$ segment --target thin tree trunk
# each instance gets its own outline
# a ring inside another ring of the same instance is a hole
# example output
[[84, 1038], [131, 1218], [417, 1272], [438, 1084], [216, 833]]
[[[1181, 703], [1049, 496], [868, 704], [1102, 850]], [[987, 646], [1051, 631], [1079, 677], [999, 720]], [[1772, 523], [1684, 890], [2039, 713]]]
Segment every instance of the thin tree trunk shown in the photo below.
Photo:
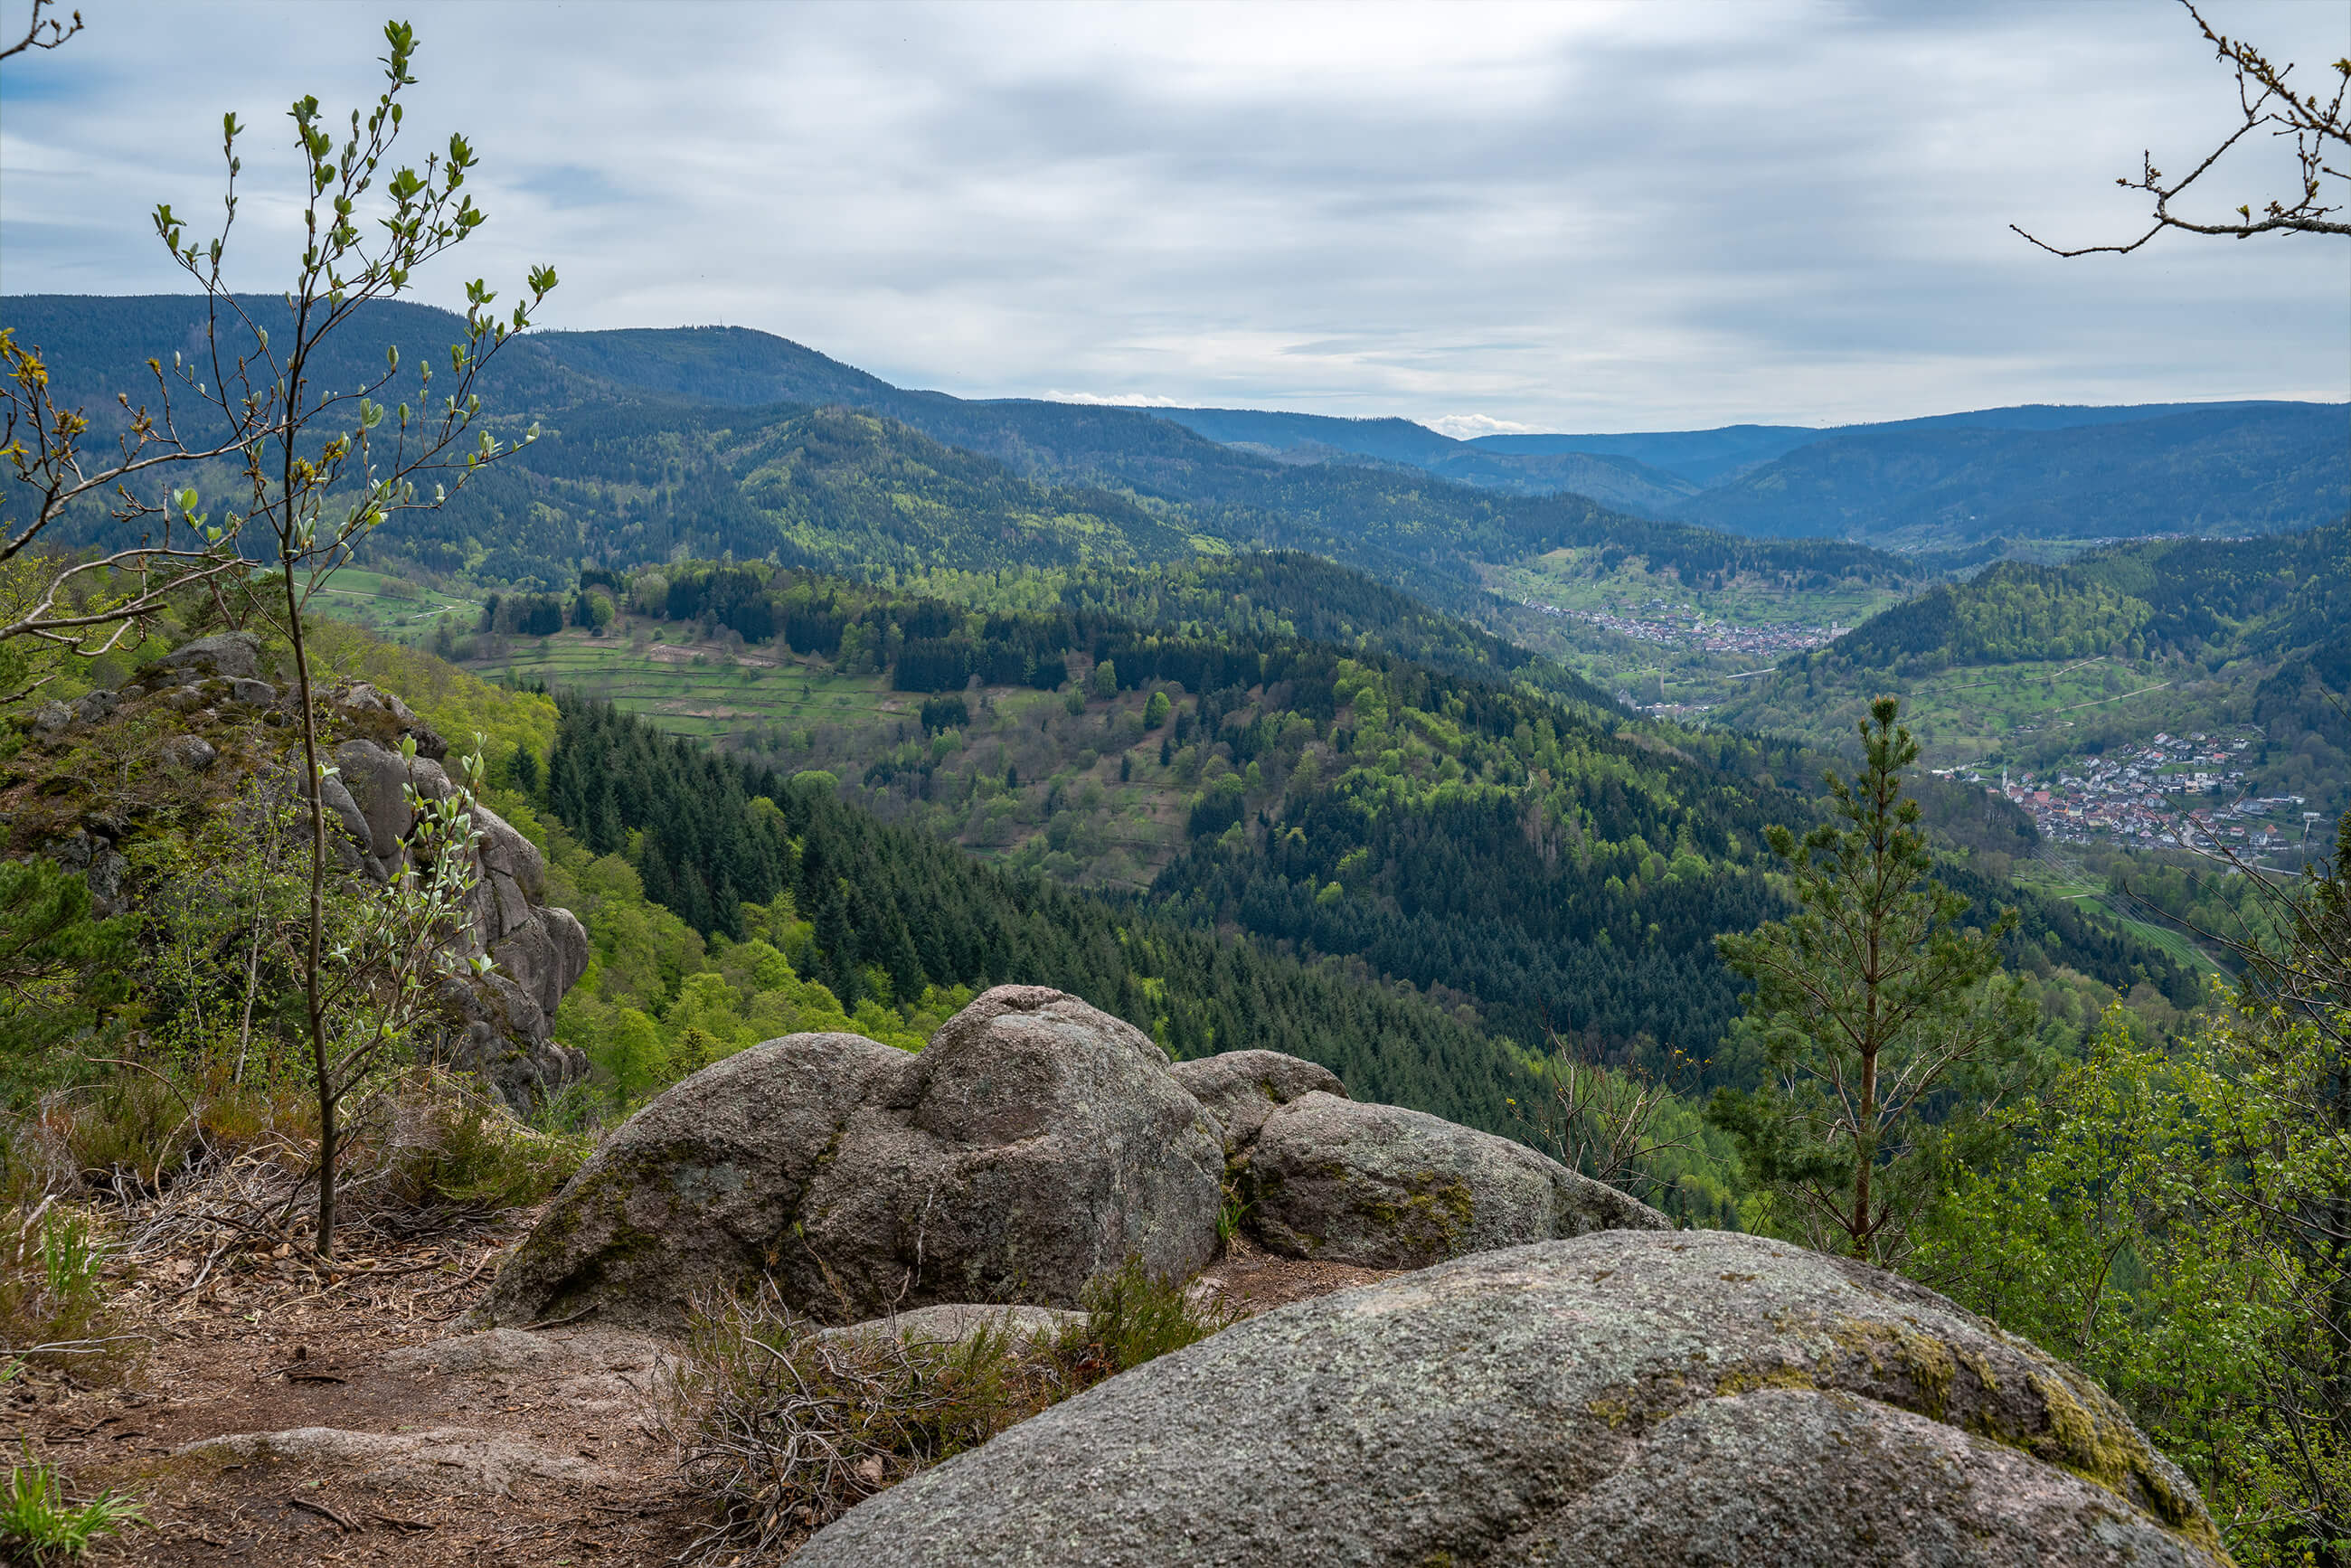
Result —
[[320, 1121], [319, 1178], [317, 1248], [319, 1257], [332, 1259], [336, 1211], [337, 1134], [332, 1065], [322, 1009], [323, 911], [326, 841], [322, 786], [317, 758], [317, 732], [311, 683], [289, 545], [280, 565], [301, 710], [306, 794], [311, 826], [311, 859], [305, 965], [306, 1017]]
[[241, 1085], [248, 1054], [253, 1015], [257, 991], [257, 966], [262, 921], [262, 890], [257, 887], [253, 917], [245, 998], [241, 1019], [239, 1047], [232, 1082]]
[[1853, 1256], [1863, 1262], [1872, 1261], [1869, 1216], [1874, 1146], [1875, 1096], [1876, 1084], [1877, 1054], [1874, 1044], [1865, 1051], [1862, 1071], [1862, 1101], [1856, 1131], [1856, 1170], [1853, 1213], [1848, 1227], [1853, 1244]]
[[293, 349], [286, 371], [287, 426], [280, 448], [282, 522], [279, 528], [281, 581], [299, 700], [304, 761], [304, 793], [310, 818], [311, 857], [305, 966], [305, 1010], [320, 1121], [319, 1191], [316, 1248], [320, 1258], [332, 1259], [336, 1210], [337, 1137], [335, 1085], [322, 1007], [322, 985], [326, 831], [312, 685], [295, 570], [301, 497], [297, 486], [297, 439], [303, 423], [296, 410], [302, 396], [309, 306], [306, 297], [294, 322]]

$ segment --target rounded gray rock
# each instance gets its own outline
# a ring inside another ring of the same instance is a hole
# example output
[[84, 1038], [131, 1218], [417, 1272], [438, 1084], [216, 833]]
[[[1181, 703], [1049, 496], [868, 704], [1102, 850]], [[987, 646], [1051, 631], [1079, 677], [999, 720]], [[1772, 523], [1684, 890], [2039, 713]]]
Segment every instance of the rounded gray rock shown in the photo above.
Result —
[[998, 987], [946, 1022], [919, 1055], [846, 1034], [796, 1035], [762, 1043], [675, 1084], [631, 1118], [573, 1177], [500, 1275], [477, 1315], [485, 1324], [519, 1324], [597, 1309], [601, 1321], [675, 1326], [697, 1291], [741, 1287], [768, 1274], [794, 1309], [835, 1323], [938, 1302], [1014, 1301], [1075, 1307], [1088, 1283], [1134, 1259], [1156, 1277], [1188, 1277], [1214, 1255], [1223, 1159], [1215, 1124], [1171, 1076], [1164, 1051], [1136, 1030], [1076, 998], [1045, 988]]
[[820, 1337], [831, 1339], [863, 1339], [894, 1337], [909, 1343], [956, 1344], [985, 1333], [1017, 1341], [1050, 1339], [1085, 1324], [1089, 1315], [1078, 1311], [1024, 1305], [992, 1305], [974, 1303], [942, 1303], [851, 1325], [818, 1330]]
[[1405, 1568], [1434, 1563], [1914, 1565], [1950, 1568], [2216, 1568], [2226, 1560], [2198, 1493], [2094, 1383], [2033, 1347], [1897, 1276], [1779, 1242], [1728, 1233], [1611, 1231], [1480, 1255], [1270, 1312], [1118, 1376], [853, 1508], [800, 1549], [795, 1568], [1284, 1568], [1323, 1563]]
[[161, 656], [149, 669], [179, 672], [182, 675], [212, 676], [226, 680], [251, 679], [259, 674], [260, 640], [255, 633], [240, 631], [214, 634], [192, 641]]
[[1340, 1078], [1327, 1068], [1298, 1057], [1266, 1050], [1244, 1050], [1176, 1062], [1172, 1070], [1178, 1082], [1217, 1118], [1224, 1132], [1228, 1155], [1238, 1155], [1253, 1145], [1268, 1116], [1277, 1108], [1306, 1093], [1319, 1092], [1343, 1098], [1348, 1094]]
[[157, 748], [158, 755], [166, 764], [193, 771], [201, 771], [211, 767], [217, 758], [217, 752], [212, 745], [200, 737], [183, 735], [165, 739]]
[[1518, 1143], [1415, 1111], [1311, 1092], [1270, 1111], [1249, 1152], [1243, 1174], [1250, 1228], [1270, 1249], [1294, 1256], [1374, 1268], [1413, 1269], [1474, 1252], [1607, 1229], [1667, 1229], [1667, 1217]]

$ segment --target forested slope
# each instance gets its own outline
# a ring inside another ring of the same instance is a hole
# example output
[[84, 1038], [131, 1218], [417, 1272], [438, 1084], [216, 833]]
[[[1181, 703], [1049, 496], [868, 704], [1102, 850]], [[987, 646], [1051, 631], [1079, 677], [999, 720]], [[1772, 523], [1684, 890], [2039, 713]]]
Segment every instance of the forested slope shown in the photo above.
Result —
[[549, 810], [598, 853], [634, 848], [649, 896], [700, 915], [705, 929], [726, 930], [746, 900], [765, 904], [786, 893], [815, 932], [809, 970], [850, 1006], [877, 991], [917, 996], [925, 985], [1044, 984], [1068, 990], [1151, 1030], [1179, 1056], [1260, 1046], [1302, 1055], [1333, 1068], [1360, 1097], [1405, 1103], [1499, 1131], [1511, 1124], [1505, 1100], [1526, 1083], [1513, 1052], [1438, 1007], [1335, 968], [1315, 967], [983, 863], [924, 833], [885, 825], [820, 788], [794, 788], [776, 772], [726, 759], [602, 706], [565, 699], [546, 782]]
[[[587, 591], [658, 607], [686, 639], [690, 617], [806, 659], [810, 679], [842, 666], [876, 670], [898, 691], [925, 695], [856, 724], [837, 709], [831, 720], [737, 721], [726, 737], [745, 764], [780, 778], [821, 766], [883, 815], [1046, 872], [1081, 877], [1106, 840], [1130, 831], [1137, 798], [1179, 808], [1160, 821], [1175, 852], [1149, 883], [1149, 907], [1187, 926], [1242, 931], [1304, 956], [1341, 957], [1465, 1008], [1479, 1026], [1529, 1045], [1554, 1029], [1600, 1057], [1658, 1066], [1675, 1051], [1708, 1056], [1739, 1009], [1739, 987], [1714, 957], [1713, 937], [1779, 914], [1762, 837], [1770, 823], [1807, 821], [1813, 762], [1792, 750], [1717, 731], [1661, 740], [1608, 709], [1479, 673], [1452, 674], [1388, 653], [1331, 646], [1263, 626], [1220, 625], [1208, 636], [1128, 622], [1098, 608], [981, 611], [895, 591], [763, 567], [681, 565]], [[2143, 978], [2187, 1001], [2194, 981], [2164, 958], [2055, 907], [2038, 912], [2015, 948], [2020, 962], [2066, 964], [2126, 990]], [[730, 898], [754, 898], [729, 857], [650, 823], [642, 863], [649, 890], [706, 930], [726, 928]], [[634, 823], [624, 800], [605, 806], [595, 774], [565, 773], [552, 786], [565, 819], [613, 843]], [[1200, 592], [1186, 572], [1117, 578], [1133, 600], [1139, 583]], [[1280, 579], [1291, 563], [1240, 561], [1222, 580]]]

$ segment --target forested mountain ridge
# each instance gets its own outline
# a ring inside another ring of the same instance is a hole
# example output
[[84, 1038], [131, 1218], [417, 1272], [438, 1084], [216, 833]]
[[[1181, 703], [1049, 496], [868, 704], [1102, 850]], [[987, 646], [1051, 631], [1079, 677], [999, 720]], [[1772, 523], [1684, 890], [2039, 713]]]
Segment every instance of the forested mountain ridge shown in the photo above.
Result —
[[2338, 517], [2351, 502], [2351, 413], [2335, 404], [2279, 403], [2199, 409], [2140, 421], [2010, 432], [1962, 424], [1867, 430], [1808, 443], [1723, 485], [1667, 508], [1677, 518], [1753, 536], [1831, 536], [1911, 547], [1947, 547], [1995, 537], [2092, 538], [2199, 532], [2259, 533], [2305, 528]]
[[[1623, 436], [1497, 436], [1463, 444], [1401, 420], [1350, 420], [1238, 410], [1146, 410], [1020, 400], [976, 401], [900, 388], [788, 340], [742, 328], [531, 333], [506, 346], [483, 388], [487, 405], [508, 423], [549, 423], [585, 402], [622, 405], [621, 420], [653, 448], [668, 444], [685, 407], [845, 406], [895, 420], [945, 444], [992, 457], [1033, 482], [1113, 488], [1192, 512], [1184, 530], [1262, 546], [1305, 548], [1354, 563], [1450, 607], [1466, 606], [1471, 561], [1510, 562], [1558, 548], [1620, 538], [1658, 564], [1719, 575], [1729, 549], [1749, 569], [1899, 580], [1914, 570], [1842, 538], [1941, 549], [1985, 539], [2263, 531], [2307, 526], [2340, 515], [2351, 492], [2343, 407], [2309, 403], [2156, 405], [2144, 409], [2002, 409], [1819, 432], [1768, 425]], [[5, 299], [8, 324], [50, 355], [58, 386], [107, 424], [117, 391], [148, 394], [147, 357], [200, 348], [204, 314], [197, 298], [17, 296]], [[378, 371], [386, 342], [398, 342], [406, 363], [439, 352], [456, 319], [422, 306], [378, 304], [330, 343], [315, 373], [325, 385], [363, 384]], [[277, 301], [246, 301], [259, 326], [277, 326]], [[1714, 529], [1772, 542], [1726, 548]], [[741, 430], [774, 422], [739, 416], [718, 422]], [[224, 346], [256, 346], [234, 329]]]
[[[663, 559], [634, 541], [663, 532], [629, 508], [667, 508], [684, 521], [689, 553], [784, 554], [791, 522], [770, 542], [717, 543], [767, 507], [752, 493], [760, 465], [743, 463], [768, 432], [832, 403], [901, 423], [935, 441], [992, 458], [1031, 484], [1116, 490], [1167, 523], [1171, 535], [1136, 549], [1143, 559], [1165, 559], [1176, 537], [1215, 538], [1242, 546], [1304, 549], [1356, 565], [1443, 608], [1475, 611], [1486, 602], [1477, 568], [1566, 545], [1621, 543], [1688, 576], [1753, 572], [1797, 580], [1846, 577], [1907, 582], [1909, 569], [1880, 552], [1829, 540], [1745, 541], [1695, 527], [1634, 518], [1573, 494], [1519, 497], [1453, 485], [1417, 469], [1290, 465], [1223, 445], [1140, 410], [1019, 401], [974, 402], [895, 388], [778, 338], [730, 329], [683, 329], [615, 334], [536, 332], [506, 344], [481, 387], [496, 429], [512, 435], [537, 423], [544, 438], [460, 496], [422, 538], [437, 551], [429, 564], [554, 586], [576, 564], [630, 565]], [[165, 296], [120, 300], [47, 296], [8, 298], [8, 324], [50, 357], [58, 391], [109, 421], [117, 390], [146, 395], [146, 355], [201, 342], [202, 301]], [[381, 371], [386, 344], [398, 344], [404, 363], [439, 352], [456, 319], [423, 307], [381, 305], [360, 314], [313, 369], [320, 384], [361, 386]], [[986, 536], [959, 539], [956, 563], [986, 564], [994, 546]], [[830, 557], [843, 560], [876, 536], [870, 528]], [[276, 301], [255, 301], [256, 322], [271, 326]], [[929, 509], [928, 496], [907, 490], [910, 510]]]
[[1808, 660], [1886, 668], [1907, 659], [1921, 668], [2147, 650], [2197, 659], [2233, 652], [2270, 652], [2311, 644], [2351, 625], [2351, 523], [2249, 540], [2168, 540], [2104, 549], [2054, 568], [2002, 561], [1965, 583], [1944, 586], [1877, 616]]

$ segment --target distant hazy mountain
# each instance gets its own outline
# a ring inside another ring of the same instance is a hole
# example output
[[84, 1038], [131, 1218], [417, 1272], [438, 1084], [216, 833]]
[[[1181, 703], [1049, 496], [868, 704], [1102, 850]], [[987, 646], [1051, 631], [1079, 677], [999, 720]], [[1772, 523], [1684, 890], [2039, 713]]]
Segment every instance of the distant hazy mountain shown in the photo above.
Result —
[[1754, 536], [1871, 538], [1911, 549], [1956, 548], [1989, 538], [2138, 537], [2150, 534], [2264, 532], [2324, 523], [2345, 510], [2351, 433], [2344, 405], [2244, 402], [2110, 406], [2021, 405], [1832, 429], [1746, 424], [1706, 431], [1494, 435], [1460, 443], [1409, 422], [1219, 409], [1161, 409], [1152, 413], [1228, 445], [1295, 461], [1405, 464], [1453, 482], [1530, 496], [1571, 491], [1621, 508]]
[[[510, 580], [564, 580], [577, 565], [661, 560], [676, 550], [765, 558], [842, 570], [1171, 559], [1225, 546], [1304, 549], [1345, 562], [1444, 608], [1487, 605], [1479, 568], [1567, 546], [1614, 545], [1694, 580], [1757, 571], [1788, 580], [1907, 581], [1906, 562], [1841, 540], [1749, 541], [1692, 526], [1629, 516], [1573, 491], [1517, 496], [1449, 482], [1416, 465], [1365, 455], [1304, 463], [1210, 440], [1173, 421], [1134, 409], [1020, 400], [975, 401], [896, 387], [790, 341], [740, 329], [530, 333], [503, 350], [481, 390], [494, 421], [542, 423], [543, 440], [479, 479], [450, 507], [402, 530], [423, 564]], [[57, 389], [106, 419], [120, 388], [145, 396], [148, 355], [193, 351], [203, 340], [200, 298], [50, 297], [0, 301], [0, 319], [47, 355]], [[400, 304], [364, 311], [311, 367], [318, 384], [357, 388], [380, 373], [389, 344], [412, 366], [439, 357], [460, 327], [447, 312]], [[283, 303], [254, 300], [255, 323], [283, 342]], [[1426, 431], [1421, 435], [1472, 463], [1486, 455]], [[1281, 437], [1294, 444], [1320, 427], [1294, 423]], [[1406, 440], [1416, 425], [1371, 421]]]
[[1669, 508], [1673, 517], [1751, 536], [1860, 538], [1901, 548], [1949, 547], [1995, 537], [2087, 538], [2273, 532], [2331, 522], [2351, 506], [2351, 413], [2343, 405], [2279, 402], [2158, 408], [2152, 417], [2121, 418], [2130, 411], [2066, 411], [2104, 417], [2060, 427], [2000, 426], [1997, 416], [2038, 414], [2038, 410], [2008, 410], [1829, 434]]
[[1515, 456], [1539, 456], [1579, 453], [1634, 459], [1701, 488], [1758, 465], [1830, 433], [1809, 427], [1742, 424], [1704, 431], [1577, 434], [1500, 434], [1478, 438], [1469, 444], [1487, 452]]
[[[1259, 410], [1152, 410], [1019, 400], [971, 400], [900, 388], [796, 343], [741, 328], [533, 333], [507, 348], [485, 392], [494, 408], [540, 417], [594, 403], [606, 431], [712, 422], [664, 410], [841, 405], [899, 421], [937, 442], [994, 459], [1032, 483], [1102, 486], [1187, 508], [1202, 532], [1330, 554], [1443, 599], [1475, 581], [1469, 561], [1508, 561], [1565, 543], [1604, 540], [1713, 573], [1729, 559], [1711, 529], [1763, 538], [1865, 541], [1913, 550], [1949, 550], [1989, 539], [2275, 531], [2333, 520], [2351, 504], [2351, 438], [2344, 405], [2282, 403], [1998, 409], [1835, 430], [1748, 425], [1706, 431], [1495, 436], [1463, 443], [1401, 419], [1352, 420]], [[118, 390], [143, 391], [149, 355], [193, 350], [202, 340], [203, 301], [191, 297], [21, 297], [0, 301], [0, 319], [49, 352], [57, 384], [108, 419]], [[444, 349], [455, 319], [423, 306], [376, 307], [313, 368], [324, 383], [357, 385], [376, 372], [389, 341], [413, 364]], [[1804, 559], [1771, 557], [1772, 570], [1908, 572], [1867, 552], [1827, 557], [1814, 545]], [[263, 327], [279, 326], [283, 305], [261, 299], [250, 305]]]

